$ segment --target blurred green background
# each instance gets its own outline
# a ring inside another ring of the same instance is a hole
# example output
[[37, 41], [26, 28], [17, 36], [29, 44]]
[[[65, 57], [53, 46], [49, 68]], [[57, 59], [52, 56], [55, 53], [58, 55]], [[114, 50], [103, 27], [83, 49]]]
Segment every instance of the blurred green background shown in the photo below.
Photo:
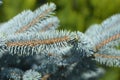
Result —
[[[74, 31], [78, 30], [82, 32], [84, 32], [91, 24], [100, 23], [105, 19], [108, 17], [112, 16], [114, 14], [120, 13], [120, 0], [3, 0], [3, 4], [1, 5], [0, 6], [0, 23], [7, 21], [19, 13], [24, 10], [29, 9], [33, 10], [37, 8], [41, 5], [47, 2], [53, 2], [57, 5], [56, 14], [59, 18], [61, 22], [60, 25], [60, 29], [66, 29]], [[99, 80], [120, 80], [120, 68], [112, 68], [104, 66], [101, 66], [106, 70], [106, 74]]]

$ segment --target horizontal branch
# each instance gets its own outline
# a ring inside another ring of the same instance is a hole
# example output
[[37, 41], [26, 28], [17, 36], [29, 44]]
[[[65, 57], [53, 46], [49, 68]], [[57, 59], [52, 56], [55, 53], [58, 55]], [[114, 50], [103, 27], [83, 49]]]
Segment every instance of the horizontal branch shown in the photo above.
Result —
[[59, 38], [55, 38], [42, 40], [34, 40], [28, 41], [14, 42], [8, 42], [6, 43], [8, 47], [9, 46], [33, 46], [45, 44], [51, 44], [55, 43], [69, 40], [69, 37], [67, 36], [66, 36]]
[[93, 53], [94, 57], [100, 57], [105, 58], [109, 58], [112, 59], [110, 58], [115, 59], [120, 59], [120, 56], [114, 56], [110, 55], [102, 54], [95, 53], [94, 55]]

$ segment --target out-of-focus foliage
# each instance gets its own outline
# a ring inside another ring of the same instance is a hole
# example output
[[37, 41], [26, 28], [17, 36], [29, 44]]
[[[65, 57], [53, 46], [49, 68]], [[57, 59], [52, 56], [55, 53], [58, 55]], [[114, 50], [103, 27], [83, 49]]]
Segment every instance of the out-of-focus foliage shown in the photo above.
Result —
[[[61, 22], [61, 26], [60, 29], [68, 29], [73, 31], [78, 30], [79, 30], [83, 32], [92, 24], [99, 23], [105, 19], [106, 18], [114, 14], [119, 13], [120, 13], [120, 8], [119, 10], [120, 4], [120, 0], [3, 0], [3, 4], [0, 7], [0, 22], [3, 22], [8, 20], [22, 11], [26, 9], [30, 9], [34, 10], [37, 7], [44, 3], [49, 2], [54, 2], [57, 6], [57, 15], [59, 18]], [[111, 68], [105, 67], [107, 71], [106, 75], [100, 80], [120, 80], [120, 69], [118, 68]]]

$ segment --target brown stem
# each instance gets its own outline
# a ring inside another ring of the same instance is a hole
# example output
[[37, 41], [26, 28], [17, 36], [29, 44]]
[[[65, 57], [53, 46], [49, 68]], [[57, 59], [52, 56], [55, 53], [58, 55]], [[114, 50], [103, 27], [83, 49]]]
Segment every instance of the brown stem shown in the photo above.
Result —
[[25, 31], [32, 26], [40, 21], [40, 19], [44, 18], [46, 15], [47, 14], [53, 9], [48, 8], [50, 9], [48, 9], [43, 12], [41, 13], [43, 14], [41, 14], [31, 21], [31, 22], [24, 26], [19, 30], [14, 33], [20, 33]]
[[48, 79], [50, 76], [50, 74], [48, 74], [44, 75], [41, 79], [42, 80], [48, 80]]
[[96, 53], [95, 52], [94, 57], [100, 57], [105, 58], [109, 58], [112, 59], [110, 58], [115, 59], [120, 59], [120, 56], [115, 56], [103, 54], [100, 54]]
[[33, 40], [29, 41], [15, 42], [8, 42], [6, 43], [8, 47], [9, 46], [35, 46], [39, 44], [39, 45], [44, 44], [51, 44], [55, 43], [69, 40], [69, 37], [67, 36], [63, 36], [65, 37], [57, 38], [50, 39], [40, 40]]
[[96, 50], [98, 50], [105, 45], [110, 42], [116, 39], [120, 38], [120, 34], [115, 34], [117, 35], [114, 35], [107, 39], [103, 41], [97, 45], [96, 46]]

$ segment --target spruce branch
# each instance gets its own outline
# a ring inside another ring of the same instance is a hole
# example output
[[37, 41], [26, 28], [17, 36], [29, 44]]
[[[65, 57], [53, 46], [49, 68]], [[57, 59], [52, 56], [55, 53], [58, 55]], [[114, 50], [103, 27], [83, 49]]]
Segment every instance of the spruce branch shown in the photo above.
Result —
[[20, 33], [25, 31], [29, 28], [37, 23], [41, 20], [45, 18], [48, 18], [46, 17], [51, 15], [50, 14], [54, 11], [56, 7], [55, 4], [51, 3], [52, 4], [47, 4], [42, 6], [36, 10], [34, 11], [34, 15], [35, 19], [34, 17], [33, 20], [26, 25], [22, 27], [22, 28], [15, 32], [16, 33]]
[[96, 50], [98, 50], [105, 45], [110, 42], [112, 42], [112, 41], [117, 39], [120, 38], [120, 34], [115, 34], [117, 35], [114, 35], [107, 39], [103, 41], [97, 45], [96, 46]]
[[[120, 23], [119, 24], [120, 20], [119, 17], [120, 19], [120, 14], [115, 14], [117, 15], [114, 15], [109, 18], [108, 18], [105, 20], [100, 24], [94, 24], [89, 27], [86, 31], [85, 34], [89, 35], [89, 37], [93, 37], [97, 34], [105, 33], [105, 32], [113, 29], [117, 29], [119, 27]], [[92, 31], [92, 32], [91, 33], [91, 31]]]
[[113, 15], [113, 16], [107, 19], [100, 24], [97, 24], [92, 26], [86, 31], [86, 35], [88, 35], [88, 37], [92, 38], [92, 39], [94, 43], [94, 47], [95, 55], [94, 53], [95, 59], [95, 60], [103, 64], [110, 66], [119, 66], [120, 55], [119, 50], [115, 49], [115, 46], [119, 46], [120, 40], [120, 16], [118, 13], [117, 15]]
[[59, 25], [58, 26], [59, 22], [59, 21], [57, 17], [52, 16], [52, 17], [47, 18], [42, 21], [39, 23], [38, 23], [33, 27], [29, 28], [26, 32], [34, 32], [32, 31], [37, 32], [43, 31], [41, 32], [49, 30], [55, 30]]
[[[29, 10], [25, 10], [27, 11], [24, 11], [19, 14], [12, 19], [7, 22], [4, 23], [0, 28], [0, 32], [7, 35], [12, 34], [13, 34], [19, 29], [23, 26], [28, 24], [30, 21], [30, 20], [34, 19], [32, 18], [33, 12]], [[9, 31], [8, 32], [8, 30], [9, 30]]]
[[[74, 32], [72, 32], [65, 30], [59, 30], [61, 31], [56, 30], [59, 25], [59, 21], [57, 17], [53, 15], [53, 11], [54, 11], [56, 7], [54, 3], [49, 3], [51, 4], [46, 4], [42, 6], [34, 11], [28, 10], [22, 12], [9, 21], [0, 25], [0, 60], [3, 62], [0, 64], [0, 68], [10, 67], [14, 64], [18, 64], [11, 67], [17, 67], [19, 68], [17, 69], [7, 69], [1, 70], [0, 75], [3, 78], [7, 76], [7, 78], [11, 79], [22, 79], [17, 77], [18, 75], [22, 76], [23, 80], [28, 80], [26, 79], [35, 80], [43, 79], [57, 80], [55, 79], [64, 80], [73, 80], [76, 78], [79, 80], [84, 80], [93, 78], [95, 79], [103, 73], [104, 71], [96, 67], [95, 61], [108, 66], [120, 66], [120, 50], [114, 47], [119, 46], [120, 40], [120, 15], [118, 14], [111, 17], [107, 19], [100, 24], [96, 24], [91, 26], [85, 33], [85, 34], [78, 31]], [[29, 68], [25, 68], [24, 73], [24, 75], [22, 71], [23, 70], [18, 70], [23, 68], [20, 67], [25, 67], [26, 65], [28, 66], [29, 64]], [[13, 72], [17, 73], [14, 75], [11, 73]], [[13, 60], [12, 58], [17, 59], [13, 61], [11, 60]], [[19, 67], [18, 66], [18, 65], [23, 65]], [[18, 73], [21, 72], [20, 74]]]
[[[20, 33], [28, 31], [26, 30], [30, 31], [28, 30], [33, 31], [41, 31], [41, 29], [45, 30], [43, 31], [51, 29], [52, 30], [56, 29], [58, 27], [59, 21], [57, 18], [58, 17], [55, 17], [52, 15], [54, 10], [55, 10], [56, 7], [54, 3], [49, 3], [51, 4], [46, 4], [37, 9], [38, 10], [32, 11], [28, 10], [24, 11], [23, 12], [19, 14], [9, 21], [3, 24], [1, 28], [0, 26], [0, 32], [6, 35]], [[35, 30], [32, 30], [33, 29]]]
[[[4, 45], [6, 45], [7, 49], [10, 54], [19, 55], [23, 56], [24, 55], [32, 55], [37, 54], [41, 55], [41, 58], [45, 56], [48, 56], [50, 61], [52, 61], [52, 63], [54, 63], [58, 65], [65, 65], [70, 63], [70, 64], [74, 62], [75, 61], [79, 61], [79, 57], [87, 56], [91, 56], [89, 55], [93, 54], [91, 46], [92, 44], [83, 33], [79, 32], [60, 31], [48, 31], [44, 32], [40, 32], [36, 33], [37, 32], [32, 32], [28, 34], [29, 33], [22, 33], [10, 35], [8, 36]], [[77, 56], [75, 60], [74, 57], [76, 56]], [[57, 61], [54, 61], [55, 59]], [[54, 60], [53, 59], [54, 57]]]
[[107, 58], [114, 59], [120, 59], [120, 56], [115, 56], [103, 54], [95, 53], [94, 56], [97, 57]]

